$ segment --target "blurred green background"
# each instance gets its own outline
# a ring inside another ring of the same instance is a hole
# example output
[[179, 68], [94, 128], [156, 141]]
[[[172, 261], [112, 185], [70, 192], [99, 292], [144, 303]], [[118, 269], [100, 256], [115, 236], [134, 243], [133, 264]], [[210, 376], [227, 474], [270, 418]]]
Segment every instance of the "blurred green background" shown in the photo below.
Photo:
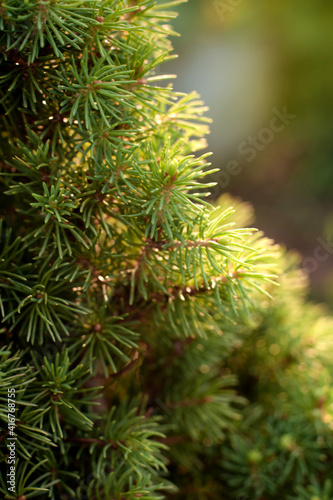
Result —
[[[210, 161], [222, 171], [217, 179], [219, 183], [218, 189], [211, 190], [213, 198], [226, 191], [253, 203], [256, 215], [256, 226], [278, 242], [301, 252], [303, 256], [302, 266], [309, 271], [312, 284], [312, 298], [333, 304], [333, 195], [333, 4], [332, 0], [301, 1], [275, 0], [190, 0], [176, 8], [180, 15], [171, 24], [181, 36], [173, 39], [174, 48], [179, 58], [164, 64], [161, 69], [165, 73], [178, 74], [174, 84], [175, 90], [189, 92], [196, 89], [210, 109], [207, 115], [213, 118], [208, 150], [214, 153]], [[273, 117], [285, 109], [294, 116], [277, 131], [271, 127]]]

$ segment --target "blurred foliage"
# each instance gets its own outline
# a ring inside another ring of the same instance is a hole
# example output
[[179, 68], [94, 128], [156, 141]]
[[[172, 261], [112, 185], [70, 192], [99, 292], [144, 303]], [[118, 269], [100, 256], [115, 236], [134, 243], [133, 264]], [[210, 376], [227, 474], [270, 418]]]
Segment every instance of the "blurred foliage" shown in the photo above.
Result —
[[[277, 0], [265, 1], [191, 0], [177, 8], [182, 13], [173, 25], [183, 35], [173, 43], [181, 61], [181, 71], [176, 62], [168, 63], [171, 70], [175, 67], [181, 78], [179, 88], [186, 91], [194, 77], [198, 79], [202, 62], [207, 58], [211, 72], [205, 86], [196, 86], [206, 103], [213, 94], [215, 101], [210, 112], [215, 123], [209, 144], [214, 151], [214, 164], [224, 169], [230, 160], [238, 160], [242, 167], [242, 174], [233, 176], [227, 186], [220, 186], [220, 192], [228, 191], [252, 202], [256, 210], [256, 225], [278, 241], [298, 250], [306, 257], [312, 257], [317, 245], [316, 237], [333, 237], [332, 221], [333, 205], [331, 195], [333, 184], [333, 124], [331, 120], [333, 68], [331, 50], [333, 39], [333, 3], [327, 0], [312, 2]], [[284, 106], [297, 117], [281, 134], [276, 134], [273, 141], [249, 164], [237, 151], [238, 145], [267, 125], [275, 107], [281, 110]], [[317, 271], [311, 274], [313, 296], [333, 303], [332, 257], [319, 265]], [[194, 54], [202, 46], [197, 74], [193, 68]], [[225, 88], [225, 80], [235, 83]]]

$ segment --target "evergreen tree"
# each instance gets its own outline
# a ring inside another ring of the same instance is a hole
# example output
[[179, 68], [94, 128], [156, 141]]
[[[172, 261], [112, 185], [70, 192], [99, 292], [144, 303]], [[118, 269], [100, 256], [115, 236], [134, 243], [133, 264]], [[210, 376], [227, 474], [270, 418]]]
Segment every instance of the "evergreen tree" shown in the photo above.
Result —
[[[172, 56], [169, 35], [174, 33], [167, 23], [176, 15], [168, 10], [178, 1], [158, 4], [150, 0], [24, 1], [10, 0], [1, 4], [0, 129], [1, 170], [1, 261], [0, 435], [1, 497], [19, 500], [39, 498], [104, 500], [145, 499], [330, 499], [333, 495], [331, 480], [333, 411], [331, 318], [320, 307], [305, 303], [306, 283], [295, 256], [286, 254], [259, 232], [249, 228], [252, 208], [224, 195], [215, 208], [205, 200], [210, 185], [203, 180], [211, 171], [205, 157], [194, 154], [205, 146], [203, 138], [208, 130], [203, 105], [196, 94], [185, 95], [155, 84], [166, 77], [156, 74], [155, 67]], [[9, 445], [12, 433], [16, 434], [15, 488], [8, 489]], [[15, 400], [15, 424], [10, 415]]]

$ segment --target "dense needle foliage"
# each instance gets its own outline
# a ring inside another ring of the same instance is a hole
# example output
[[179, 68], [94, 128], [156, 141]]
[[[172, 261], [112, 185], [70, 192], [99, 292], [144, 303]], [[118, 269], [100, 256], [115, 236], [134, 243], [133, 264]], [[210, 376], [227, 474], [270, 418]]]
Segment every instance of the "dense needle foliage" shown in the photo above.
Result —
[[[168, 10], [179, 2], [156, 4], [150, 0], [37, 0], [6, 0], [0, 8], [0, 41], [1, 260], [0, 428], [1, 498], [14, 499], [156, 500], [164, 498], [187, 499], [330, 499], [333, 495], [330, 479], [333, 461], [332, 321], [320, 307], [305, 303], [306, 279], [298, 267], [298, 258], [283, 251], [254, 229], [247, 229], [252, 217], [251, 207], [223, 195], [215, 208], [205, 200], [209, 187], [203, 178], [213, 171], [198, 151], [206, 146], [203, 137], [208, 131], [205, 109], [196, 94], [175, 94], [171, 85], [158, 87], [158, 82], [166, 78], [154, 69], [173, 55], [168, 35], [174, 34], [168, 23], [176, 15]], [[6, 474], [8, 423], [6, 405], [8, 388], [16, 389], [16, 492], [8, 492]]]

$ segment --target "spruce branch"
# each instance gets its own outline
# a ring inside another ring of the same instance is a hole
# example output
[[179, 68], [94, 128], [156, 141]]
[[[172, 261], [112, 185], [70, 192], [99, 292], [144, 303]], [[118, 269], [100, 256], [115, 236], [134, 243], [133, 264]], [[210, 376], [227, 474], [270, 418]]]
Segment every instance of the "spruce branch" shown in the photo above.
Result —
[[322, 308], [305, 303], [305, 275], [297, 270], [297, 260], [251, 227], [252, 208], [224, 195], [215, 207], [206, 197], [213, 184], [204, 180], [217, 171], [207, 163], [208, 154], [196, 154], [205, 147], [209, 120], [197, 93], [181, 94], [159, 82], [172, 76], [158, 73], [160, 64], [174, 57], [168, 36], [176, 34], [168, 24], [177, 14], [168, 10], [181, 2], [156, 3], [152, 0], [8, 1], [0, 7], [0, 288], [1, 327], [0, 332], [0, 464], [7, 462], [8, 416], [4, 408], [9, 388], [16, 390], [16, 492], [9, 494], [4, 476], [0, 480], [0, 493], [13, 500], [33, 498], [110, 500], [141, 498], [145, 500], [246, 497], [255, 500], [330, 495], [332, 459], [331, 318]]

